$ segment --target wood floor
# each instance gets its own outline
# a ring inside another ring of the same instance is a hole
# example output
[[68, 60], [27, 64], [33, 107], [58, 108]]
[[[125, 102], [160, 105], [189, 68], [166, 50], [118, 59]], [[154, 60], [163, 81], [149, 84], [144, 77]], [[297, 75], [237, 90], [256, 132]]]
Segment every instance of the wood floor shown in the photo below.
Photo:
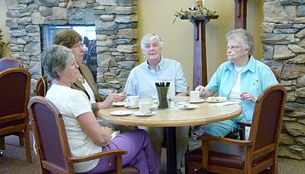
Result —
[[[33, 160], [33, 164], [29, 165], [26, 163], [26, 159], [25, 152], [24, 148], [19, 146], [18, 143], [18, 138], [14, 136], [10, 136], [6, 138], [6, 149], [2, 157], [0, 157], [0, 174], [39, 174], [40, 172], [39, 170], [37, 158], [33, 151], [32, 154]], [[304, 160], [302, 161], [284, 158], [279, 158], [279, 174], [304, 174], [305, 172], [305, 162]], [[162, 162], [161, 169], [161, 174], [166, 174], [166, 152], [163, 148], [161, 164]], [[198, 142], [194, 142], [190, 141], [190, 143], [191, 147], [195, 147], [199, 145], [200, 145]], [[181, 172], [184, 173], [184, 167]]]

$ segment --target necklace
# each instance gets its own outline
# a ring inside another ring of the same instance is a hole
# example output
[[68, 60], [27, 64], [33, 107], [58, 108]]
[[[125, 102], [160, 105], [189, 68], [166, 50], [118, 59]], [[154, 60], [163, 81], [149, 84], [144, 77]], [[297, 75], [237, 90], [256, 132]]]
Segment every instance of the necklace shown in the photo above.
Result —
[[245, 68], [246, 66], [241, 67], [235, 66], [234, 65], [235, 78], [239, 78], [238, 77]]

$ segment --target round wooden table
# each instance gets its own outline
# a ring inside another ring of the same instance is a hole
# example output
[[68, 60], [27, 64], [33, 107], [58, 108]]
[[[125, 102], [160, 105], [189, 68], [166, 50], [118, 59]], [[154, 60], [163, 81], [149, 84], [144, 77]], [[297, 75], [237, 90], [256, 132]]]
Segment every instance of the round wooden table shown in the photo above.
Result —
[[98, 112], [98, 116], [103, 118], [112, 123], [124, 125], [135, 126], [162, 127], [164, 127], [166, 132], [167, 163], [167, 172], [173, 174], [177, 172], [176, 153], [176, 133], [175, 127], [184, 126], [189, 126], [202, 125], [234, 118], [235, 117], [239, 116], [242, 112], [241, 106], [238, 104], [231, 104], [225, 105], [226, 103], [219, 104], [203, 102], [204, 103], [197, 103], [198, 108], [187, 110], [177, 108], [171, 109], [161, 109], [154, 111], [155, 113], [153, 115], [145, 117], [137, 116], [132, 114], [127, 116], [113, 116], [110, 114], [112, 111], [125, 110], [131, 110], [135, 112], [139, 109], [129, 109], [122, 107], [112, 107], [105, 109], [103, 109]]

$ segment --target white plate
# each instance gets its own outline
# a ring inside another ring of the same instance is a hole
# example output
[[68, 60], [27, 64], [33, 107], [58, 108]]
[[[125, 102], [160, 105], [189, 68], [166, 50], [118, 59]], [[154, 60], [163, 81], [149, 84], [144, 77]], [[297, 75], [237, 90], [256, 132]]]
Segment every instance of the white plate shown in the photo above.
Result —
[[190, 99], [190, 103], [200, 103], [205, 102], [205, 99], [200, 99], [198, 100], [193, 100], [195, 101], [191, 100]]
[[198, 105], [190, 104], [186, 104], [188, 105], [179, 105], [178, 108], [180, 109], [189, 110], [193, 109], [198, 108]]
[[146, 116], [150, 116], [154, 114], [155, 114], [155, 112], [151, 112], [147, 114], [144, 114], [139, 111], [132, 113], [137, 116], [141, 116], [145, 117]]
[[125, 102], [113, 102], [112, 105], [115, 106], [121, 107], [125, 105], [127, 103]]
[[126, 116], [131, 114], [134, 112], [127, 110], [121, 110], [117, 111], [113, 111], [109, 114], [116, 116]]
[[214, 103], [218, 103], [225, 102], [228, 100], [224, 97], [210, 97], [206, 99], [207, 102]]

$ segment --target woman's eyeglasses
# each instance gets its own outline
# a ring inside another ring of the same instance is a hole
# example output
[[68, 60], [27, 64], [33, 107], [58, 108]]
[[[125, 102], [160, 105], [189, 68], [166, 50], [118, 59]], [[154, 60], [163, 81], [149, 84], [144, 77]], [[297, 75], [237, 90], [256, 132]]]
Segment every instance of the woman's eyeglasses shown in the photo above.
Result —
[[82, 48], [84, 45], [84, 43], [80, 43], [76, 44], [73, 46], [71, 47], [74, 48]]
[[243, 46], [233, 45], [231, 46], [227, 46], [226, 49], [227, 47], [227, 51], [228, 49], [235, 50], [242, 47]]

